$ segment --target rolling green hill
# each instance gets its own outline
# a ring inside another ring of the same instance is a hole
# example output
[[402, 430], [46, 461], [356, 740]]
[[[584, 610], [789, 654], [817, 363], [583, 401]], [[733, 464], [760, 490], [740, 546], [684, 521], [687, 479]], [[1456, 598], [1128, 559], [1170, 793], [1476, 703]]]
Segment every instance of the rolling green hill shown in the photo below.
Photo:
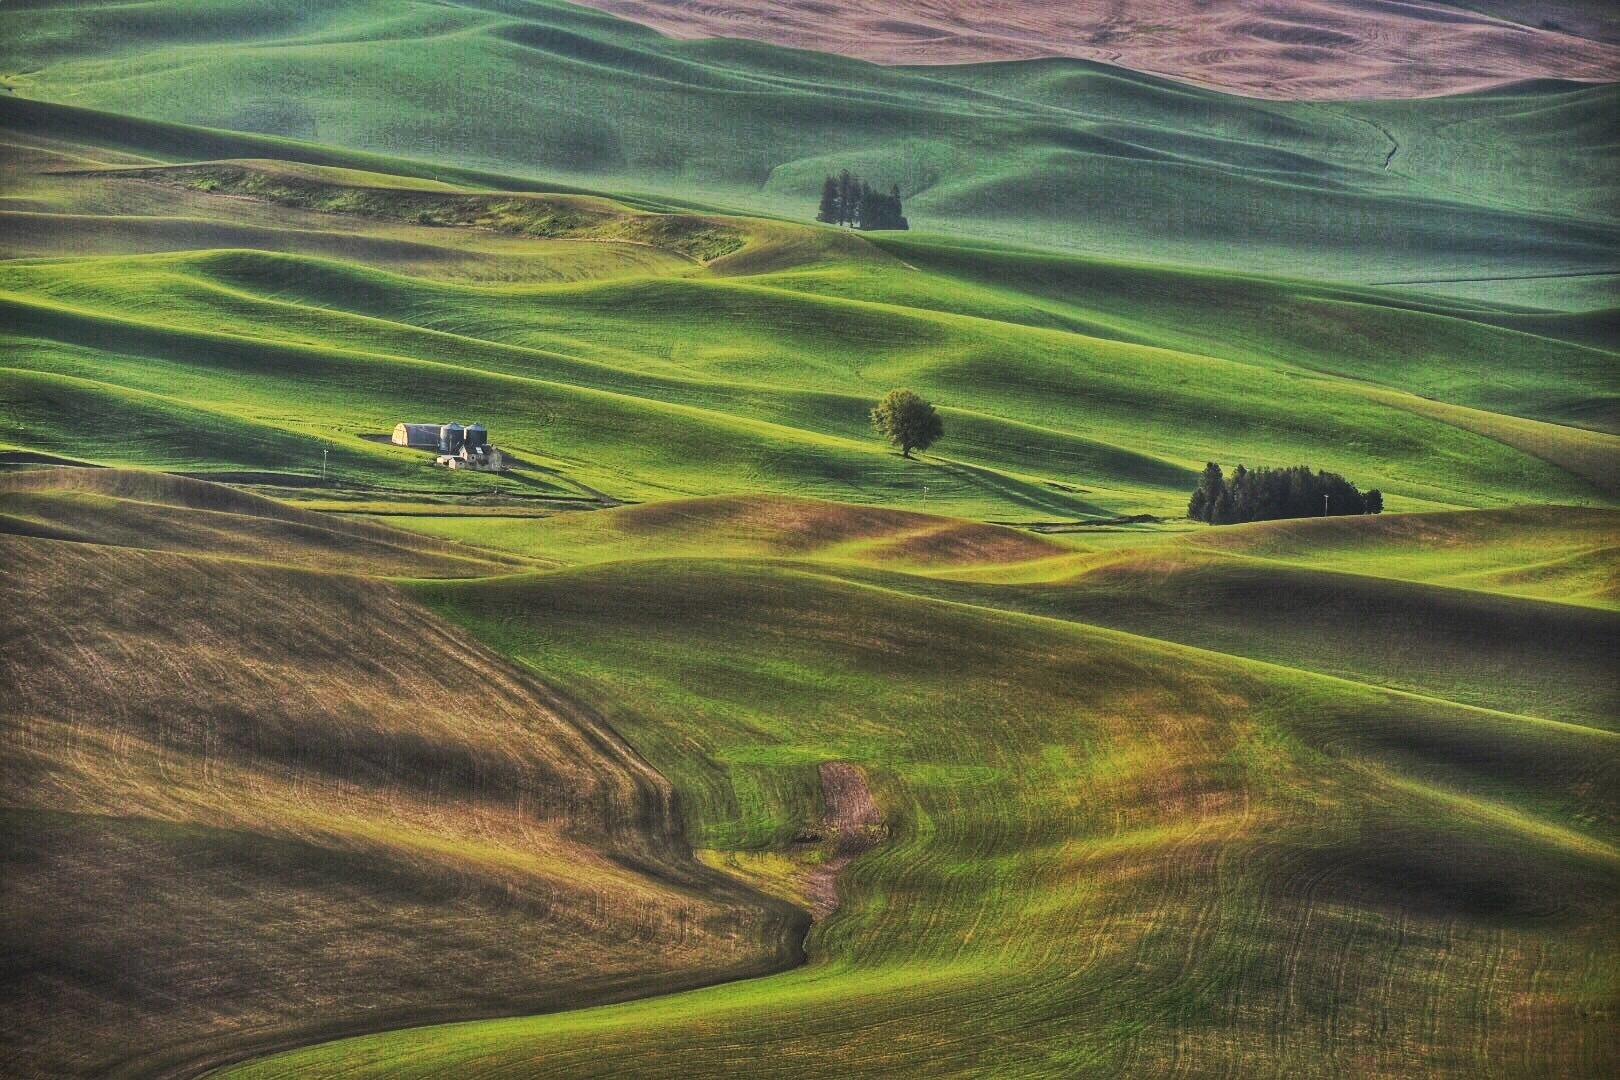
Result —
[[481, 551], [466, 551], [449, 544], [423, 543], [406, 533], [308, 511], [222, 486], [176, 476], [121, 470], [48, 469], [0, 475], [0, 497], [4, 503], [0, 532], [111, 547], [196, 554], [326, 571], [397, 577], [485, 576], [514, 568], [532, 568], [531, 562]]
[[[1366, 661], [1356, 683], [1247, 659], [1256, 643], [1216, 606], [1199, 614], [1229, 631], [1216, 654], [1001, 609], [1020, 604], [1019, 587], [982, 588], [970, 603], [929, 598], [946, 579], [916, 576], [879, 537], [913, 537], [929, 523], [851, 508], [718, 500], [532, 525], [522, 543], [583, 566], [526, 577], [418, 586], [416, 595], [533, 671], [578, 689], [692, 800], [691, 843], [778, 868], [820, 815], [815, 763], [845, 761], [864, 767], [888, 827], [887, 839], [841, 878], [842, 908], [809, 935], [810, 966], [783, 976], [616, 1007], [346, 1041], [249, 1064], [231, 1076], [426, 1075], [465, 1069], [598, 1075], [916, 1075], [1287, 1072], [1296, 1075], [1465, 1075], [1504, 1069], [1597, 1076], [1613, 1058], [1612, 890], [1620, 867], [1610, 786], [1619, 757], [1608, 731], [1377, 688], [1400, 651]], [[1046, 540], [1018, 553], [1027, 568], [1060, 566], [1075, 557]], [[659, 557], [661, 535], [678, 549], [696, 536], [712, 556]], [[1546, 602], [1542, 616], [1582, 621], [1591, 609]], [[984, 564], [970, 553], [926, 568], [935, 574]], [[1475, 542], [1503, 536], [1504, 522], [1485, 518]], [[1336, 618], [1375, 634], [1351, 602]], [[1478, 642], [1459, 642], [1454, 660], [1468, 664]], [[1574, 661], [1596, 679], [1605, 657]], [[1521, 685], [1516, 672], [1496, 670], [1497, 685]], [[1162, 595], [1146, 588], [1116, 608]], [[1591, 615], [1612, 634], [1613, 614]]]
[[[653, 212], [594, 196], [511, 194], [363, 170], [252, 159], [150, 169], [86, 138], [75, 113], [56, 111], [57, 138], [35, 118], [10, 129], [12, 260], [0, 267], [9, 440], [19, 448], [105, 464], [142, 465], [309, 488], [329, 481], [404, 497], [449, 492], [630, 499], [762, 491], [937, 508], [995, 520], [1049, 520], [1122, 513], [1177, 514], [1203, 461], [1313, 462], [1389, 492], [1395, 508], [1613, 500], [1620, 452], [1613, 385], [1614, 345], [1605, 322], [1474, 301], [923, 240], [865, 239], [835, 230], [732, 215]], [[412, 452], [369, 441], [402, 419], [443, 418], [484, 418], [524, 467], [505, 479], [451, 476]], [[892, 385], [912, 385], [945, 406], [948, 440], [924, 464], [902, 461], [871, 440], [865, 410]], [[95, 254], [67, 254], [91, 227]], [[197, 249], [215, 236], [237, 246]]]
[[[1620, 623], [1620, 343], [1612, 88], [1543, 83], [1431, 101], [1296, 103], [1240, 99], [1068, 60], [906, 70], [734, 41], [680, 42], [553, 0], [150, 3], [7, 6], [0, 69], [0, 586], [5, 612], [0, 760], [0, 930], [6, 1075], [469, 1076], [1612, 1076], [1620, 1064], [1620, 749], [1613, 673]], [[1183, 517], [1206, 461], [1331, 469], [1386, 494], [1387, 515], [1206, 528]], [[859, 234], [807, 222], [822, 175], [842, 166], [903, 188], [917, 233]], [[498, 476], [449, 471], [386, 438], [395, 422], [484, 421], [512, 468]], [[938, 404], [946, 436], [914, 461], [877, 441], [866, 412], [897, 385]]]
[[[1548, 599], [1504, 602], [1494, 578], [1420, 597], [1396, 579], [1305, 569], [1314, 559], [1423, 577], [1436, 562], [1412, 556], [1413, 537], [1443, 535], [1461, 567], [1512, 568], [1546, 535], [1557, 552], [1614, 544], [1615, 514], [1492, 511], [1256, 525], [1178, 536], [1149, 531], [1043, 537], [944, 517], [792, 499], [713, 498], [523, 520], [470, 516], [398, 519], [453, 543], [299, 509], [211, 484], [134, 471], [40, 469], [5, 478], [10, 714], [6, 795], [8, 908], [31, 928], [6, 938], [15, 991], [6, 1061], [26, 1074], [188, 1071], [289, 1045], [316, 1045], [243, 1065], [247, 1076], [566, 1072], [587, 1075], [973, 1073], [1064, 1075], [1087, 1069], [1468, 1075], [1513, 1060], [1529, 1071], [1598, 1075], [1613, 1058], [1613, 889], [1620, 883], [1613, 734], [1547, 704], [1598, 701], [1616, 619], [1579, 593], [1583, 576], [1541, 578]], [[837, 876], [838, 907], [809, 930], [806, 967], [684, 994], [669, 989], [794, 966], [800, 918], [685, 857], [689, 848], [793, 898], [827, 853], [813, 842], [829, 807], [815, 770], [829, 760], [859, 767], [884, 823], [874, 847]], [[1206, 584], [1285, 570], [1289, 604]], [[1095, 627], [1122, 614], [1172, 641], [1196, 626], [1203, 651]], [[1478, 679], [1404, 692], [1414, 663]], [[542, 1016], [423, 1028], [431, 1020], [539, 1010]], [[1310, 634], [1322, 652], [1283, 647], [1267, 626]], [[1391, 600], [1427, 622], [1390, 625], [1375, 608]], [[72, 1042], [49, 1034], [61, 1016], [83, 1017]], [[662, 993], [610, 1009], [544, 1009]], [[273, 713], [255, 709], [261, 683], [277, 686]], [[406, 584], [353, 575], [366, 562]], [[95, 666], [54, 664], [64, 646]]]
[[[1393, 103], [1287, 103], [1236, 98], [1081, 61], [1048, 61], [904, 70], [740, 41], [671, 41], [633, 24], [558, 2], [380, 4], [358, 0], [313, 9], [264, 3], [161, 3], [26, 8], [10, 13], [0, 69], [21, 95], [151, 118], [326, 143], [593, 188], [674, 195], [808, 219], [822, 176], [843, 166], [903, 190], [915, 228], [1032, 241], [1095, 253], [1359, 280], [1468, 279], [1606, 273], [1604, 292], [1614, 303], [1613, 146], [1603, 133], [1616, 104], [1613, 88], [1544, 83], [1469, 97]], [[1435, 287], [1516, 289], [1489, 282]]]

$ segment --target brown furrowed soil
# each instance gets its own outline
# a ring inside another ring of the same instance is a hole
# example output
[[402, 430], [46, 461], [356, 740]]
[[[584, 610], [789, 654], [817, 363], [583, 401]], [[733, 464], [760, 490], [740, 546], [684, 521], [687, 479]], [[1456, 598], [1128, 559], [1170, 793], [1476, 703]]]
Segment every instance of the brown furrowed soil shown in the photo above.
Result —
[[831, 0], [817, 3], [735, 0], [720, 6], [703, 0], [579, 0], [585, 4], [653, 27], [676, 38], [741, 38], [849, 56], [884, 64], [929, 65], [1066, 57], [1099, 61], [1244, 95], [1283, 99], [1407, 98], [1460, 93], [1538, 77], [1602, 82], [1620, 79], [1620, 47], [1543, 26], [1535, 5], [1522, 4], [1524, 25], [1441, 3], [1370, 0], [1239, 0], [1213, 5], [1201, 0], [1143, 0], [1133, 3], [1076, 4], [1059, 0]]

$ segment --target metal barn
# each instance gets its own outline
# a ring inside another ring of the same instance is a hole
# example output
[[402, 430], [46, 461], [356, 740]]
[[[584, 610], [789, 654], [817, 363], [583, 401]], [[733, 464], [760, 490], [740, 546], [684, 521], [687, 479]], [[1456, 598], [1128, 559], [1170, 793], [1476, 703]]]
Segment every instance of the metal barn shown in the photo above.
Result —
[[392, 437], [392, 444], [422, 449], [439, 449], [441, 424], [407, 423], [402, 422], [395, 425]]

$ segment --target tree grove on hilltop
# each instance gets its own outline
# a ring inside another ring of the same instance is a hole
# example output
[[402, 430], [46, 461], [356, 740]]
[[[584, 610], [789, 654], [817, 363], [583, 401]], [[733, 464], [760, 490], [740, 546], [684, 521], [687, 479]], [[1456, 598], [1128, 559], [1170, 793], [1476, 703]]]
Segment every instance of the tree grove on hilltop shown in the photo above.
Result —
[[816, 220], [831, 224], [852, 226], [864, 230], [908, 230], [910, 225], [904, 214], [898, 185], [893, 185], [887, 194], [875, 189], [845, 168], [836, 176], [828, 175], [824, 182]]
[[1380, 490], [1371, 488], [1364, 494], [1339, 474], [1312, 470], [1306, 466], [1277, 469], [1262, 467], [1251, 470], [1240, 464], [1228, 479], [1216, 462], [1207, 463], [1189, 503], [1188, 517], [1214, 525], [1302, 517], [1377, 514], [1383, 511], [1383, 498]]
[[871, 419], [874, 429], [894, 445], [900, 448], [903, 456], [910, 458], [913, 450], [926, 450], [943, 435], [943, 422], [933, 406], [910, 389], [898, 388], [890, 391], [871, 411]]

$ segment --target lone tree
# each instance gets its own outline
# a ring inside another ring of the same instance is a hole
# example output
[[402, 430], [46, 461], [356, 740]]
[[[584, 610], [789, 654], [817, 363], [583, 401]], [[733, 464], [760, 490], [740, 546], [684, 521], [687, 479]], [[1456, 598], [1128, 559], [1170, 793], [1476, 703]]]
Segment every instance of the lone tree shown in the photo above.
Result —
[[943, 435], [942, 419], [930, 403], [909, 389], [898, 388], [890, 391], [871, 411], [872, 424], [878, 433], [901, 449], [903, 456], [910, 458], [913, 450], [925, 451]]

